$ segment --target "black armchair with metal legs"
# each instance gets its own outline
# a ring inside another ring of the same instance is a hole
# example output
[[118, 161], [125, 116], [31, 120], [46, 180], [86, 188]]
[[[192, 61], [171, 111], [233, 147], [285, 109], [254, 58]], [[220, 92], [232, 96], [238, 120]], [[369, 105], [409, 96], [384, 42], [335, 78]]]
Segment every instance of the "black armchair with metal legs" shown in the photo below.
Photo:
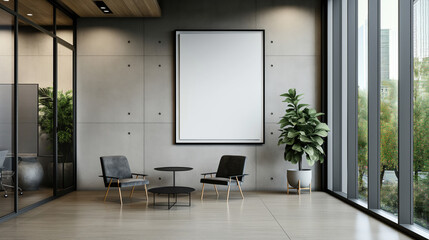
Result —
[[[131, 199], [133, 194], [136, 186], [144, 186], [145, 190], [146, 198], [146, 202], [148, 199], [147, 185], [149, 182], [146, 178], [147, 175], [143, 174], [133, 173], [131, 172], [127, 158], [124, 156], [101, 156], [100, 159], [102, 171], [103, 175], [98, 176], [103, 178], [104, 184], [107, 189], [104, 199], [105, 202], [110, 188], [113, 187], [118, 187], [121, 205], [123, 205], [122, 197], [121, 188], [126, 187], [132, 187], [130, 194]], [[138, 178], [141, 176], [143, 178]], [[132, 177], [135, 176], [135, 178]]]
[[[249, 175], [244, 173], [245, 164], [246, 156], [224, 155], [221, 159], [218, 167], [217, 172], [202, 173], [203, 178], [199, 181], [203, 184], [202, 187], [201, 200], [203, 200], [204, 194], [204, 190], [205, 184], [212, 184], [218, 197], [219, 195], [216, 185], [221, 185], [228, 186], [227, 195], [227, 201], [229, 200], [230, 190], [231, 184], [236, 183], [239, 189], [241, 195], [244, 200], [244, 196], [241, 187], [243, 180], [244, 176]], [[211, 177], [205, 177], [209, 175]], [[215, 177], [212, 176], [215, 175]]]

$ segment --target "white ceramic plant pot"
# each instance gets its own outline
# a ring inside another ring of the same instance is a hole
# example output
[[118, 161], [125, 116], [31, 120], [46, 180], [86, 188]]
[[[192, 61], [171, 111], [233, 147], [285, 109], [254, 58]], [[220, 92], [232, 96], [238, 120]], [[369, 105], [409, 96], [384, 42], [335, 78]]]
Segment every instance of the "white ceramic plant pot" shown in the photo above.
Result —
[[309, 187], [312, 177], [312, 170], [310, 169], [302, 169], [301, 171], [297, 169], [290, 169], [288, 170], [287, 171], [287, 176], [288, 184], [294, 188], [298, 188], [298, 182], [300, 182], [300, 188], [304, 188]]

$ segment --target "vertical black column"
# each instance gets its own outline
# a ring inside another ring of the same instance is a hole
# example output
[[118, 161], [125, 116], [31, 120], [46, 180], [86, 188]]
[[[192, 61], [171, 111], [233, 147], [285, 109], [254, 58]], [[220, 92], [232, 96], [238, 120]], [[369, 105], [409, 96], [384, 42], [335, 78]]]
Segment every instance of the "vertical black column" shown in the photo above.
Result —
[[73, 52], [73, 129], [73, 163], [74, 190], [78, 189], [77, 188], [77, 135], [77, 130], [76, 132], [77, 126], [77, 78], [76, 80], [77, 72], [77, 41], [76, 26], [77, 28], [76, 22], [76, 18], [74, 18], [73, 21], [73, 47], [74, 45]]
[[[322, 116], [321, 121], [327, 123], [328, 121], [328, 82], [327, 73], [328, 67], [327, 60], [328, 62], [327, 55], [327, 12], [327, 0], [323, 0], [321, 4], [321, 64], [321, 111], [326, 114]], [[327, 164], [331, 164], [325, 158], [325, 162], [321, 166], [321, 176], [322, 182], [321, 186], [323, 192], [328, 189], [328, 181]], [[324, 144], [323, 147], [326, 156], [331, 153], [328, 152], [327, 144]]]
[[[14, 102], [13, 106], [14, 112], [14, 119], [13, 121], [14, 125], [14, 129], [13, 133], [14, 139], [13, 143], [14, 155], [13, 168], [15, 172], [14, 179], [14, 209], [15, 213], [18, 213], [18, 155], [18, 19], [17, 15], [14, 15], [14, 89]], [[18, 1], [14, 1], [14, 8], [17, 13], [18, 11]]]
[[[53, 148], [54, 157], [53, 180], [53, 195], [57, 197], [57, 187], [58, 165], [58, 128], [58, 106], [57, 102], [58, 82], [58, 41], [55, 36], [53, 39], [53, 109], [54, 113], [53, 126], [54, 131], [53, 132], [54, 136], [53, 137], [54, 141]], [[53, 13], [54, 31], [54, 35], [56, 35], [56, 8], [57, 7], [53, 6]]]

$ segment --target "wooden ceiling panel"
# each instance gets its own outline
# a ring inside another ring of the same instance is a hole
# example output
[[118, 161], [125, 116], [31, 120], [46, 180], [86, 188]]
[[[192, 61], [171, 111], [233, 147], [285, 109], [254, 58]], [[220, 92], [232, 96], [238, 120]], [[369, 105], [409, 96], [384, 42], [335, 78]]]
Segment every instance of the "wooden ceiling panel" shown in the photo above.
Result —
[[0, 3], [8, 8], [12, 10], [14, 10], [14, 0], [10, 0], [8, 1], [1, 1]]
[[[53, 7], [50, 3], [45, 0], [21, 0], [19, 1], [18, 2], [18, 13], [22, 15], [39, 25], [44, 26], [49, 26], [53, 27]], [[31, 16], [27, 15], [31, 13]], [[21, 23], [25, 25], [27, 23]]]
[[104, 14], [96, 5], [93, 0], [61, 0], [61, 2], [81, 17], [161, 17], [161, 10], [157, 0], [103, 0], [104, 2], [113, 13], [114, 14]]

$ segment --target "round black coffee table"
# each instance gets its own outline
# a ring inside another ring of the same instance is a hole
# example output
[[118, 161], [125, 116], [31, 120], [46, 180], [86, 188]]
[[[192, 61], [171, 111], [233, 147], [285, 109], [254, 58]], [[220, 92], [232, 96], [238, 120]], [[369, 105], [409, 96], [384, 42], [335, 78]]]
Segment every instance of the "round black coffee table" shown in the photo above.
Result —
[[173, 186], [175, 186], [175, 175], [176, 171], [189, 171], [193, 169], [194, 168], [188, 167], [156, 167], [158, 168], [154, 168], [154, 170], [161, 171], [172, 171], [173, 173]]
[[[160, 171], [172, 171], [173, 173], [173, 186], [160, 187], [152, 188], [148, 190], [149, 192], [153, 193], [153, 205], [156, 206], [168, 206], [168, 209], [170, 209], [174, 206], [191, 206], [191, 193], [196, 190], [195, 189], [190, 187], [178, 186], [176, 186], [175, 179], [175, 175], [176, 171], [189, 171], [193, 169], [194, 168], [188, 167], [157, 167], [159, 168], [155, 168], [155, 170]], [[156, 204], [156, 194], [164, 194], [168, 195], [168, 201], [167, 205], [162, 205]], [[181, 194], [188, 195], [189, 200], [187, 205], [178, 205], [177, 202], [177, 196]], [[171, 205], [170, 203], [170, 196], [174, 196], [175, 200]]]

